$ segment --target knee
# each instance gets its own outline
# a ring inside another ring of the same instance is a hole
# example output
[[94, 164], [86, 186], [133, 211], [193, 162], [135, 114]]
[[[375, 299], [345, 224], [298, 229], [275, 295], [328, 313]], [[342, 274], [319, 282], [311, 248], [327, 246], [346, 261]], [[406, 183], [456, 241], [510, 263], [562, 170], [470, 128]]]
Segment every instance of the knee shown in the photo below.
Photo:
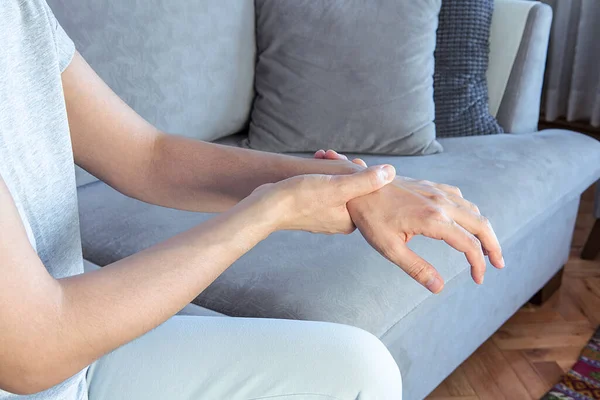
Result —
[[387, 348], [377, 337], [366, 331], [355, 327], [343, 326], [336, 338], [343, 349], [345, 365], [342, 369], [352, 381], [359, 393], [356, 399], [367, 400], [373, 399], [390, 400], [398, 400], [402, 398], [402, 386], [401, 375], [397, 364]]

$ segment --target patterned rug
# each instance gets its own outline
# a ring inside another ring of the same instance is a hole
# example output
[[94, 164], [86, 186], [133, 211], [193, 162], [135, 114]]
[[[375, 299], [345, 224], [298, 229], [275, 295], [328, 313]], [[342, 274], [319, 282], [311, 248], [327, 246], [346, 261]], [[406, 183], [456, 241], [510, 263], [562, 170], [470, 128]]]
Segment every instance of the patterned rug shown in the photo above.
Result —
[[583, 350], [577, 362], [569, 372], [562, 378], [561, 382], [554, 386], [541, 400], [596, 400], [600, 399], [600, 327]]

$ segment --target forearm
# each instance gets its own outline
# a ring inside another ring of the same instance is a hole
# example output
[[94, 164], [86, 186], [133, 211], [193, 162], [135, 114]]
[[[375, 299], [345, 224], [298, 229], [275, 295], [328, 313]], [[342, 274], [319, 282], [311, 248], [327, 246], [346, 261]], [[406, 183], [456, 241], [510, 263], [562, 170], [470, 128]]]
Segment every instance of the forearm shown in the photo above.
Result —
[[108, 87], [94, 72], [80, 55], [76, 54], [62, 76], [75, 162], [80, 166], [126, 195], [154, 204], [193, 211], [223, 211], [235, 204], [262, 184], [275, 182], [297, 175], [312, 173], [339, 174], [353, 172], [353, 166], [348, 162], [315, 160], [260, 152], [212, 144], [162, 133], [138, 115], [111, 91]]
[[103, 355], [147, 332], [171, 317], [192, 300], [231, 264], [270, 233], [270, 224], [259, 216], [264, 213], [245, 211], [240, 212], [236, 209], [218, 216], [206, 223], [154, 247], [94, 272], [59, 280], [59, 287], [51, 298], [56, 300], [47, 307], [43, 317], [35, 324], [23, 324], [14, 344], [21, 360], [39, 360], [35, 364], [35, 371], [28, 370], [28, 376], [40, 380], [31, 385], [41, 390], [62, 381]]
[[276, 182], [297, 175], [317, 173], [328, 174], [350, 174], [361, 168], [345, 161], [335, 161], [319, 160], [262, 152], [203, 142], [178, 136], [162, 134], [156, 139], [153, 153], [152, 162], [144, 184], [139, 190], [126, 194], [147, 202], [164, 206], [192, 211], [217, 212], [226, 210], [251, 193], [254, 189], [263, 184]]

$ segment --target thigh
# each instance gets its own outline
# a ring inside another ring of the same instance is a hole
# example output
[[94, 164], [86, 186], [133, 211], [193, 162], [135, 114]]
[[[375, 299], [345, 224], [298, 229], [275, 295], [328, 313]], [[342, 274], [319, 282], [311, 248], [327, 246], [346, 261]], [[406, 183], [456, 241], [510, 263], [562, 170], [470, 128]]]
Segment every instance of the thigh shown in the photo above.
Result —
[[177, 316], [140, 338], [105, 356], [91, 366], [88, 374], [89, 400], [154, 400], [239, 399], [244, 400], [268, 398], [285, 399], [336, 399], [340, 400], [401, 399], [401, 383], [397, 365], [383, 344], [371, 334], [356, 328], [336, 324], [315, 322], [219, 317]]

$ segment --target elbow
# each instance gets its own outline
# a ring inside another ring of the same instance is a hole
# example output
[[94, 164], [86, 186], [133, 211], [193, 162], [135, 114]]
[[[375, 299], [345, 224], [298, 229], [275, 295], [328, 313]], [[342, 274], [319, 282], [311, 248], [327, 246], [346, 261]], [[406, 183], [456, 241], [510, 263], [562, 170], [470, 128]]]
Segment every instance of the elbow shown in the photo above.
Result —
[[52, 368], [42, 370], [34, 361], [26, 363], [20, 363], [9, 368], [0, 368], [0, 391], [5, 391], [12, 394], [25, 396], [39, 393], [49, 389], [63, 381], [52, 373]]
[[20, 382], [11, 382], [5, 386], [4, 384], [0, 385], [0, 391], [4, 391], [14, 395], [21, 396], [27, 396], [36, 394], [42, 392], [49, 388], [42, 388], [35, 385], [31, 385], [26, 383]]
[[4, 391], [15, 395], [19, 395], [23, 396], [36, 394], [50, 388], [51, 386], [46, 387], [45, 385], [40, 384], [40, 382], [32, 377], [28, 374], [18, 373], [20, 374], [9, 374], [7, 377], [4, 373], [0, 382], [0, 391]]

